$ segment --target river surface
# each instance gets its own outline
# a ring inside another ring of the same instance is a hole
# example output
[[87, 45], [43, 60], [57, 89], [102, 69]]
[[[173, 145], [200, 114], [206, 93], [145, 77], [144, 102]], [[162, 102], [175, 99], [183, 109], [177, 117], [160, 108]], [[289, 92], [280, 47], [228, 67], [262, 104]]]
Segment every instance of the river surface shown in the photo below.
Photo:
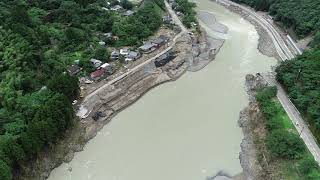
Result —
[[[222, 169], [232, 175], [238, 174], [242, 171], [239, 160], [240, 145], [242, 138], [242, 133], [237, 123], [240, 111], [246, 106], [248, 102], [244, 86], [245, 75], [249, 73], [263, 72], [270, 70], [270, 66], [275, 64], [277, 60], [265, 56], [258, 52], [257, 48], [258, 40], [258, 35], [253, 26], [239, 16], [208, 0], [197, 0], [197, 11], [202, 10], [212, 12], [218, 20], [229, 28], [228, 34], [224, 36], [227, 40], [215, 60], [202, 70], [194, 73], [186, 73], [179, 80], [158, 86], [150, 91], [134, 104], [120, 113], [107, 125], [85, 146], [84, 151], [75, 154], [74, 160], [67, 164], [63, 164], [51, 173], [49, 180], [191, 180], [203, 180]], [[213, 36], [217, 35], [213, 32], [208, 31]], [[72, 171], [67, 170], [71, 167]]]

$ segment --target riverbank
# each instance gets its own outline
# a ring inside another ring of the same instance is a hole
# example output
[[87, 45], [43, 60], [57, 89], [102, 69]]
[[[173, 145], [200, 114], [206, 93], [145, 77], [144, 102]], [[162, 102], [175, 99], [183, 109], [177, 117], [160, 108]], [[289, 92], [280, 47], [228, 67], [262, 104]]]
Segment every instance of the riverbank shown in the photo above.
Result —
[[248, 179], [268, 179], [264, 177], [263, 169], [264, 167], [260, 163], [257, 158], [259, 149], [257, 147], [255, 142], [265, 136], [266, 132], [265, 128], [265, 124], [262, 112], [261, 112], [257, 102], [255, 98], [256, 91], [261, 88], [266, 87], [268, 84], [260, 75], [254, 76], [250, 74], [246, 76], [245, 85], [247, 89], [247, 93], [249, 97], [249, 104], [245, 109], [241, 111], [238, 123], [242, 129], [244, 137], [241, 143], [240, 148], [241, 146], [241, 151], [239, 155], [240, 163], [243, 169], [244, 176]]
[[[165, 65], [159, 68], [156, 68], [153, 61], [143, 67], [129, 76], [122, 79], [112, 85], [107, 87], [93, 98], [90, 102], [93, 108], [89, 116], [84, 119], [79, 120], [75, 127], [66, 133], [64, 138], [56, 144], [47, 149], [43, 152], [34, 160], [23, 165], [22, 171], [16, 173], [15, 179], [45, 179], [50, 175], [50, 171], [64, 162], [69, 162], [73, 159], [75, 151], [76, 152], [82, 151], [86, 143], [91, 139], [96, 136], [97, 132], [102, 129], [102, 127], [112, 120], [112, 118], [124, 109], [136, 101], [147, 92], [151, 89], [165, 82], [174, 81], [183, 75], [193, 63], [195, 59], [199, 58], [200, 56], [207, 59], [212, 58], [218, 51], [207, 53], [206, 50], [211, 48], [209, 44], [204, 32], [201, 36], [192, 38], [187, 33], [178, 38], [174, 47], [173, 51], [177, 53], [177, 57]], [[95, 122], [92, 118], [93, 114], [100, 111], [106, 115]], [[208, 62], [206, 63], [202, 63], [202, 69]], [[222, 46], [222, 42], [219, 46]]]

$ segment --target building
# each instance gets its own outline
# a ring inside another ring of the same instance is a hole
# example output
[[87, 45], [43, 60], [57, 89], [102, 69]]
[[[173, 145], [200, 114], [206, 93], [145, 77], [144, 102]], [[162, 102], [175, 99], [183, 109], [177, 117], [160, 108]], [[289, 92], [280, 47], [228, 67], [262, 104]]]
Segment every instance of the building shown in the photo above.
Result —
[[166, 43], [168, 43], [170, 39], [169, 37], [164, 35], [160, 35], [159, 38], [160, 38]]
[[125, 60], [126, 62], [130, 61], [134, 61], [140, 58], [141, 56], [142, 55], [138, 52], [134, 51], [130, 51]]
[[155, 62], [155, 66], [158, 67], [164, 66], [165, 65], [169, 62], [176, 57], [172, 52], [168, 52], [164, 54], [157, 58], [156, 58]]
[[109, 33], [104, 33], [103, 36], [105, 36], [107, 38], [112, 38], [112, 34], [113, 35], [110, 31]]
[[115, 50], [111, 52], [111, 58], [110, 56], [111, 60], [117, 60], [118, 59], [120, 54], [119, 53], [117, 50]]
[[68, 71], [69, 75], [74, 76], [78, 74], [78, 73], [83, 69], [81, 68], [77, 65], [72, 65], [68, 67]]
[[183, 16], [184, 14], [181, 12], [179, 11], [175, 13], [179, 16]]
[[139, 47], [140, 50], [145, 53], [149, 53], [155, 50], [157, 46], [158, 45], [151, 42], [146, 42], [145, 44]]
[[104, 68], [105, 69], [110, 66], [112, 66], [108, 63], [105, 63], [101, 65], [100, 68]]
[[150, 41], [158, 46], [156, 47], [159, 47], [165, 44], [169, 41], [170, 38], [166, 36], [162, 35], [161, 34], [158, 38], [154, 39], [153, 39]]
[[131, 10], [128, 10], [122, 14], [125, 16], [130, 16], [134, 15], [135, 12]]
[[99, 67], [104, 69], [106, 73], [110, 75], [111, 74], [113, 74], [114, 68], [113, 70], [113, 66], [108, 63], [105, 63]]
[[90, 77], [94, 80], [99, 80], [105, 73], [106, 72], [104, 68], [99, 68], [101, 69], [98, 69], [90, 74]]
[[103, 41], [99, 41], [99, 45], [104, 46], [107, 44]]
[[158, 37], [159, 38], [153, 39], [150, 41], [155, 44], [156, 44], [157, 47], [159, 47], [165, 44], [165, 42], [162, 38]]
[[109, 9], [112, 11], [119, 11], [123, 9], [123, 7], [119, 5], [116, 5], [112, 7]]
[[167, 16], [163, 16], [163, 18], [162, 19], [165, 24], [171, 24], [172, 20], [172, 19], [169, 15]]
[[121, 49], [120, 50], [120, 54], [125, 56], [129, 54], [130, 51], [129, 48], [123, 48]]
[[101, 66], [102, 62], [102, 61], [95, 59], [91, 58], [93, 59], [90, 59], [90, 61], [95, 68], [99, 68]]

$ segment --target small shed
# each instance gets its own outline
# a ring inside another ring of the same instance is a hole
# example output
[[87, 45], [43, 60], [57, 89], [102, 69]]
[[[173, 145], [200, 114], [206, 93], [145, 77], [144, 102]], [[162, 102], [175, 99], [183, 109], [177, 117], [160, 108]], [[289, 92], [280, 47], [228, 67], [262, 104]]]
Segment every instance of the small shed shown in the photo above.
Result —
[[134, 15], [135, 12], [131, 10], [128, 10], [122, 14], [125, 16], [130, 16]]
[[123, 48], [121, 49], [120, 50], [120, 54], [123, 55], [128, 55], [130, 51], [129, 48]]
[[103, 33], [103, 37], [104, 36], [108, 38], [112, 38], [112, 34], [113, 35], [110, 31], [109, 33]]
[[111, 57], [109, 57], [113, 60], [115, 60], [119, 58], [119, 54], [120, 55], [118, 50], [115, 50], [111, 52]]
[[111, 6], [110, 10], [115, 11], [119, 11], [123, 9], [123, 7], [119, 5], [116, 5], [112, 7]]
[[77, 65], [74, 64], [68, 67], [68, 71], [69, 75], [74, 76], [79, 73], [82, 69], [83, 68], [81, 68]]
[[101, 66], [102, 62], [102, 61], [92, 58], [91, 60], [90, 58], [90, 61], [93, 65], [96, 69], [97, 68]]

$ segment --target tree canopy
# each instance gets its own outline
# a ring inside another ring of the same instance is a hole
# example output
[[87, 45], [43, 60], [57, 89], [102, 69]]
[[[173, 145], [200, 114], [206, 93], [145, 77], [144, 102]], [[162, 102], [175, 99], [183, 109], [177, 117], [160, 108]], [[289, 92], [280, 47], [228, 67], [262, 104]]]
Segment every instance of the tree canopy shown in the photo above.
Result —
[[290, 28], [292, 27], [298, 36], [302, 37], [314, 32], [320, 30], [320, 0], [302, 0], [304, 1], [298, 0], [233, 0], [233, 1], [247, 4], [253, 7], [258, 10], [269, 11], [271, 15], [275, 18], [276, 21], [280, 21], [286, 26]]
[[[67, 67], [77, 61], [85, 71], [90, 72], [94, 70], [89, 61], [93, 57], [108, 63], [110, 54], [105, 47], [99, 44], [100, 41], [106, 41], [108, 46], [121, 45], [137, 45], [160, 28], [162, 22], [161, 15], [162, 11], [160, 7], [164, 5], [162, 0], [147, 0], [142, 7], [137, 7], [129, 1], [125, 0], [121, 1], [113, 0], [108, 1], [100, 0], [34, 0], [30, 1], [20, 0], [0, 0], [0, 136], [0, 179], [8, 180], [13, 178], [13, 169], [19, 169], [20, 163], [33, 157], [45, 147], [55, 143], [74, 122], [74, 112], [71, 102], [79, 97], [79, 86], [77, 77], [72, 77], [67, 74]], [[120, 12], [109, 11], [105, 8], [119, 4], [126, 10], [130, 9], [137, 12], [132, 16], [126, 17]], [[105, 39], [102, 35], [113, 31], [113, 36], [118, 36], [118, 40]]]

